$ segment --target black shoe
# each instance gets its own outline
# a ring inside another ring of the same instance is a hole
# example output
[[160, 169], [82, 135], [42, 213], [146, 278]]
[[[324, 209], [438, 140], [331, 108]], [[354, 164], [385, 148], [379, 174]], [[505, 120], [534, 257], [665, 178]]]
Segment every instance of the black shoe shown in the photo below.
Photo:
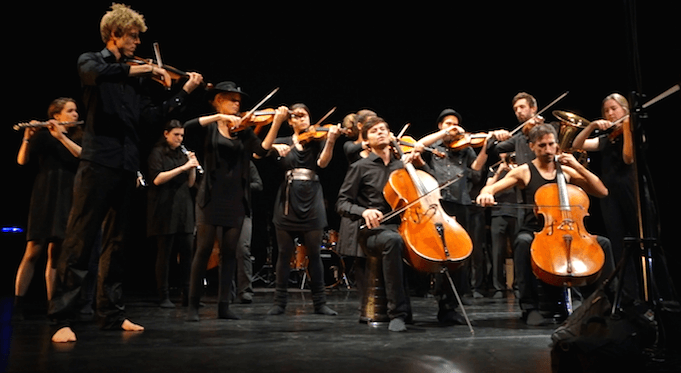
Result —
[[229, 302], [227, 301], [222, 301], [218, 303], [218, 318], [223, 319], [239, 320], [240, 318], [230, 310], [229, 309]]
[[438, 320], [441, 324], [448, 325], [466, 325], [467, 323], [465, 318], [460, 314], [454, 310], [440, 310], [437, 316]]
[[315, 307], [315, 314], [327, 315], [328, 316], [335, 316], [339, 314], [334, 310], [325, 305], [323, 305], [319, 307]]
[[535, 310], [531, 310], [529, 311], [523, 311], [523, 318], [525, 322], [528, 326], [539, 326], [548, 325], [550, 321], [543, 316], [539, 311]]
[[270, 315], [281, 315], [285, 313], [285, 307], [280, 306], [278, 305], [274, 305], [268, 312], [267, 314]]

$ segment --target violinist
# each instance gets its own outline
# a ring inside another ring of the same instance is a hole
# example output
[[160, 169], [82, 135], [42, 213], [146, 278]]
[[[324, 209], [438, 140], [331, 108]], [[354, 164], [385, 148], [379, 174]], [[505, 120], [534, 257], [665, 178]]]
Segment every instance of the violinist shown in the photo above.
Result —
[[[579, 163], [571, 153], [558, 153], [557, 134], [554, 127], [548, 124], [542, 124], [533, 127], [528, 134], [530, 139], [529, 146], [535, 155], [535, 159], [509, 171], [504, 178], [483, 188], [475, 201], [482, 206], [493, 206], [496, 202], [495, 196], [503, 191], [515, 186], [521, 189], [524, 204], [534, 204], [536, 191], [543, 185], [556, 182], [557, 167], [555, 159], [560, 162], [568, 183], [579, 186], [587, 193], [595, 197], [602, 198], [608, 195], [608, 190], [598, 177]], [[531, 265], [530, 248], [536, 233], [543, 227], [538, 216], [531, 213], [526, 213], [514, 245], [514, 260], [515, 276], [519, 293], [519, 301], [523, 320], [529, 325], [535, 326], [548, 324], [550, 320], [545, 318], [539, 310], [538, 301], [539, 288], [543, 286], [533, 273]], [[599, 278], [595, 283], [582, 289], [584, 297], [596, 287], [598, 282], [608, 277], [614, 268], [610, 242], [607, 238], [598, 236], [596, 240], [605, 253], [606, 261]]]
[[[339, 255], [343, 256], [347, 265], [349, 259], [353, 261], [349, 268], [353, 268], [348, 275], [353, 277], [357, 290], [360, 295], [364, 294], [366, 283], [365, 272], [366, 258], [358, 242], [357, 237], [361, 220], [353, 220], [345, 216], [340, 216], [339, 237], [336, 249]], [[351, 141], [347, 141], [343, 143], [343, 150], [349, 165], [368, 156], [370, 152], [365, 145], [365, 141], [361, 130], [370, 118], [378, 114], [368, 109], [363, 109], [351, 115], [352, 122], [349, 126], [351, 129]]]
[[361, 129], [369, 118], [376, 115], [376, 113], [367, 109], [363, 109], [354, 114], [352, 119], [352, 123], [350, 131], [352, 141], [348, 141], [343, 144], [343, 149], [349, 164], [359, 159], [366, 157], [369, 153], [364, 144], [365, 140], [362, 135]]
[[99, 233], [103, 229], [102, 250], [99, 262], [98, 286], [97, 299], [97, 313], [103, 321], [102, 329], [141, 331], [143, 327], [128, 320], [125, 314], [121, 290], [124, 274], [122, 259], [123, 247], [126, 241], [126, 222], [130, 221], [132, 195], [140, 166], [140, 139], [151, 126], [162, 126], [166, 115], [183, 104], [189, 94], [202, 83], [202, 75], [193, 73], [174, 96], [162, 102], [150, 99], [145, 85], [151, 75], [163, 74], [164, 70], [153, 66], [131, 66], [123, 61], [133, 55], [140, 42], [140, 34], [147, 30], [144, 17], [124, 4], [113, 4], [100, 21], [100, 31], [105, 47], [102, 51], [84, 53], [78, 59], [78, 71], [84, 91], [85, 123], [81, 159], [76, 178], [73, 204], [57, 268], [57, 280], [54, 294], [48, 309], [49, 316], [54, 319], [57, 331], [52, 337], [53, 342], [67, 342], [77, 340], [70, 322], [76, 317], [78, 297], [74, 297], [83, 285], [81, 274], [86, 274], [91, 250]]
[[[390, 331], [402, 332], [407, 330], [406, 324], [412, 317], [409, 297], [404, 285], [404, 271], [402, 259], [405, 243], [398, 230], [401, 221], [397, 216], [381, 223], [381, 218], [393, 210], [382, 193], [391, 173], [404, 167], [402, 160], [395, 158], [391, 146], [391, 134], [387, 123], [379, 117], [374, 116], [370, 118], [362, 128], [362, 135], [371, 151], [367, 157], [358, 160], [350, 165], [340, 190], [336, 204], [336, 211], [341, 215], [366, 225], [367, 229], [361, 229], [357, 239], [365, 252], [382, 252], [382, 269], [387, 301], [387, 311], [390, 322], [388, 327]], [[412, 159], [420, 160], [416, 151], [411, 154]]]
[[[492, 138], [502, 140], [508, 137], [507, 131], [490, 132], [484, 137], [478, 155], [472, 146], [466, 146], [459, 149], [452, 149], [449, 145], [466, 132], [460, 125], [463, 117], [456, 111], [452, 109], [444, 109], [437, 118], [437, 125], [440, 130], [419, 140], [419, 144], [430, 145], [445, 154], [445, 158], [433, 156], [428, 153], [423, 154], [424, 159], [433, 170], [435, 177], [440, 184], [457, 177], [461, 179], [441, 190], [441, 204], [446, 213], [455, 217], [459, 223], [469, 234], [473, 242], [473, 251], [471, 259], [463, 266], [458, 269], [454, 277], [457, 286], [466, 297], [483, 298], [481, 291], [485, 272], [484, 267], [484, 256], [485, 226], [484, 211], [472, 203], [473, 198], [472, 191], [479, 185], [484, 184], [486, 179], [487, 141]], [[440, 302], [440, 322], [461, 322], [459, 315], [452, 312], [458, 304], [447, 283], [439, 287], [442, 291]]]
[[[525, 92], [520, 92], [513, 97], [512, 102], [512, 107], [519, 124], [524, 124], [522, 130], [515, 133], [512, 137], [505, 140], [501, 140], [490, 143], [488, 151], [490, 155], [494, 160], [498, 159], [498, 154], [516, 152], [516, 162], [519, 166], [532, 160], [535, 156], [528, 145], [529, 138], [528, 137], [529, 130], [535, 126], [544, 123], [544, 118], [537, 114], [538, 108], [535, 97]], [[558, 129], [558, 123], [551, 124]]]
[[284, 315], [287, 302], [290, 267], [290, 260], [295, 248], [294, 238], [300, 237], [307, 251], [310, 284], [315, 313], [326, 315], [337, 315], [337, 312], [326, 306], [326, 299], [323, 268], [320, 252], [324, 229], [327, 225], [327, 220], [322, 187], [316, 170], [327, 166], [332, 159], [334, 145], [341, 131], [335, 126], [330, 126], [325, 139], [306, 141], [303, 145], [300, 141], [310, 128], [310, 111], [305, 104], [295, 104], [290, 109], [290, 114], [282, 112], [273, 119], [273, 126], [278, 127], [286, 119], [293, 130], [293, 136], [275, 139], [280, 157], [280, 165], [286, 172], [284, 181], [281, 185], [276, 196], [273, 217], [278, 247], [278, 258], [276, 266], [276, 284], [273, 308], [268, 311], [269, 315]]
[[[520, 208], [516, 205], [520, 202], [517, 188], [513, 187], [500, 193], [495, 196], [497, 202], [502, 203], [502, 207], [492, 209], [490, 213], [490, 237], [491, 259], [492, 265], [491, 272], [492, 286], [495, 291], [493, 298], [498, 299], [504, 297], [507, 289], [504, 263], [509, 245], [514, 243], [519, 226]], [[514, 160], [515, 154], [502, 153], [499, 164], [490, 169], [490, 174], [485, 185], [492, 185], [504, 177], [511, 169], [517, 167]]]
[[[612, 240], [613, 252], [617, 263], [623, 255], [623, 241], [625, 237], [635, 237], [637, 233], [637, 215], [634, 166], [634, 149], [632, 129], [627, 116], [629, 112], [629, 104], [625, 97], [618, 93], [614, 93], [607, 96], [602, 102], [602, 114], [604, 119], [593, 121], [574, 138], [573, 147], [583, 149], [589, 152], [599, 152], [601, 156], [601, 178], [610, 191], [609, 195], [599, 200], [608, 237]], [[627, 262], [626, 277], [623, 284], [629, 295], [634, 297], [638, 295], [636, 275], [636, 267], [633, 262]], [[595, 130], [603, 131], [598, 137], [589, 138]], [[617, 120], [622, 122], [613, 125]]]
[[[192, 262], [189, 289], [187, 321], [199, 321], [199, 309], [203, 286], [203, 281], [216, 238], [220, 245], [220, 255], [217, 317], [221, 319], [240, 319], [229, 307], [232, 283], [236, 268], [236, 253], [245, 217], [250, 216], [251, 184], [250, 162], [253, 155], [264, 156], [270, 148], [281, 123], [274, 121], [263, 141], [256, 135], [251, 127], [233, 133], [229, 128], [238, 127], [244, 119], [239, 114], [242, 99], [245, 94], [234, 82], [226, 81], [217, 84], [210, 94], [209, 99], [217, 113], [205, 115], [188, 121], [184, 126], [187, 131], [187, 137], [196, 136], [203, 136], [203, 159], [204, 177], [200, 179], [196, 200], [196, 251]], [[278, 108], [278, 112], [287, 112], [287, 108]]]

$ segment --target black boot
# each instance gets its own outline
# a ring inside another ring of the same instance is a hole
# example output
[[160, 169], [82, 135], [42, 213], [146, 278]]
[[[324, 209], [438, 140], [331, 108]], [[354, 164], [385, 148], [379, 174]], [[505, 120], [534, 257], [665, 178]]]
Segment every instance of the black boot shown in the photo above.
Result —
[[319, 289], [314, 289], [312, 295], [314, 307], [314, 313], [323, 315], [334, 316], [338, 314], [336, 311], [330, 308], [326, 304], [326, 296], [324, 287], [323, 286]]
[[175, 308], [175, 304], [169, 299], [169, 295], [168, 291], [160, 291], [159, 294], [159, 304], [160, 308]]
[[287, 289], [276, 288], [275, 292], [274, 301], [274, 306], [268, 311], [268, 315], [280, 315], [285, 313], [285, 309], [287, 304]]
[[240, 318], [230, 310], [229, 309], [229, 301], [220, 301], [218, 304], [218, 318], [222, 319], [226, 319], [239, 320]]
[[187, 287], [185, 288], [183, 288], [181, 295], [182, 303], [182, 307], [187, 307], [189, 304], [189, 288]]
[[199, 310], [200, 298], [198, 297], [189, 297], [188, 308], [187, 310], [186, 321], [198, 322], [200, 320], [199, 315]]

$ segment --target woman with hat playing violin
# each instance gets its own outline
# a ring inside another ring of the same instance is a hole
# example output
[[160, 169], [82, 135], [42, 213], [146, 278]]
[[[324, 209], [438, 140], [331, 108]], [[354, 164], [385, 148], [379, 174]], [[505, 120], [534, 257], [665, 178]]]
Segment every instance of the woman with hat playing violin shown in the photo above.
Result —
[[287, 290], [290, 271], [289, 262], [295, 248], [294, 237], [300, 236], [306, 248], [309, 261], [308, 267], [311, 278], [310, 282], [315, 314], [336, 315], [337, 313], [326, 305], [326, 298], [322, 263], [320, 253], [323, 231], [327, 224], [322, 187], [316, 172], [316, 168], [325, 168], [331, 160], [333, 153], [333, 147], [340, 133], [338, 127], [331, 126], [324, 141], [301, 141], [310, 127], [310, 111], [304, 104], [296, 104], [291, 107], [290, 115], [276, 115], [272, 124], [279, 126], [286, 118], [294, 133], [291, 137], [276, 139], [281, 165], [286, 171], [286, 177], [279, 190], [275, 201], [273, 222], [276, 228], [276, 235], [278, 246], [278, 260], [276, 266], [276, 284], [274, 305], [269, 311], [270, 316], [284, 314], [287, 303]]
[[250, 198], [250, 160], [253, 154], [264, 156], [271, 146], [280, 124], [274, 122], [263, 142], [248, 125], [242, 130], [235, 132], [232, 128], [238, 127], [249, 118], [238, 116], [244, 92], [232, 82], [221, 82], [211, 91], [212, 97], [211, 103], [218, 113], [200, 117], [186, 122], [185, 126], [190, 132], [197, 128], [205, 129], [203, 149], [204, 153], [203, 167], [205, 175], [200, 181], [196, 202], [197, 246], [191, 269], [187, 317], [187, 321], [199, 321], [199, 306], [203, 280], [214, 243], [219, 233], [220, 253], [220, 269], [218, 299], [218, 318], [229, 319], [239, 319], [229, 308], [232, 281], [236, 267], [236, 252], [244, 217], [249, 214]]

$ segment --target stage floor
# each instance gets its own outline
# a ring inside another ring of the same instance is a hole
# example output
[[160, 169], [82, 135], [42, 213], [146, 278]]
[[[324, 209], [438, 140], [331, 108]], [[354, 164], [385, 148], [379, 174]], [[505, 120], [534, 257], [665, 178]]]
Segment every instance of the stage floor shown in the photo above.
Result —
[[286, 315], [269, 317], [266, 313], [273, 301], [272, 289], [257, 288], [252, 305], [233, 304], [231, 308], [242, 320], [216, 320], [216, 297], [204, 296], [200, 323], [184, 322], [185, 308], [160, 309], [151, 297], [129, 296], [126, 308], [130, 319], [145, 326], [145, 332], [100, 331], [92, 321], [74, 326], [79, 342], [66, 344], [50, 343], [52, 328], [44, 318], [38, 316], [14, 323], [8, 368], [8, 372], [194, 372], [232, 371], [237, 372], [491, 372], [551, 372], [550, 335], [555, 326], [528, 327], [519, 319], [520, 311], [513, 297], [502, 299], [474, 299], [465, 309], [473, 323], [473, 334], [467, 325], [443, 326], [436, 321], [437, 303], [434, 298], [412, 298], [414, 324], [404, 333], [389, 332], [386, 324], [371, 326], [359, 322], [359, 299], [355, 290], [331, 290], [328, 297], [329, 306], [339, 312], [338, 316], [314, 315], [309, 291], [291, 290]]

